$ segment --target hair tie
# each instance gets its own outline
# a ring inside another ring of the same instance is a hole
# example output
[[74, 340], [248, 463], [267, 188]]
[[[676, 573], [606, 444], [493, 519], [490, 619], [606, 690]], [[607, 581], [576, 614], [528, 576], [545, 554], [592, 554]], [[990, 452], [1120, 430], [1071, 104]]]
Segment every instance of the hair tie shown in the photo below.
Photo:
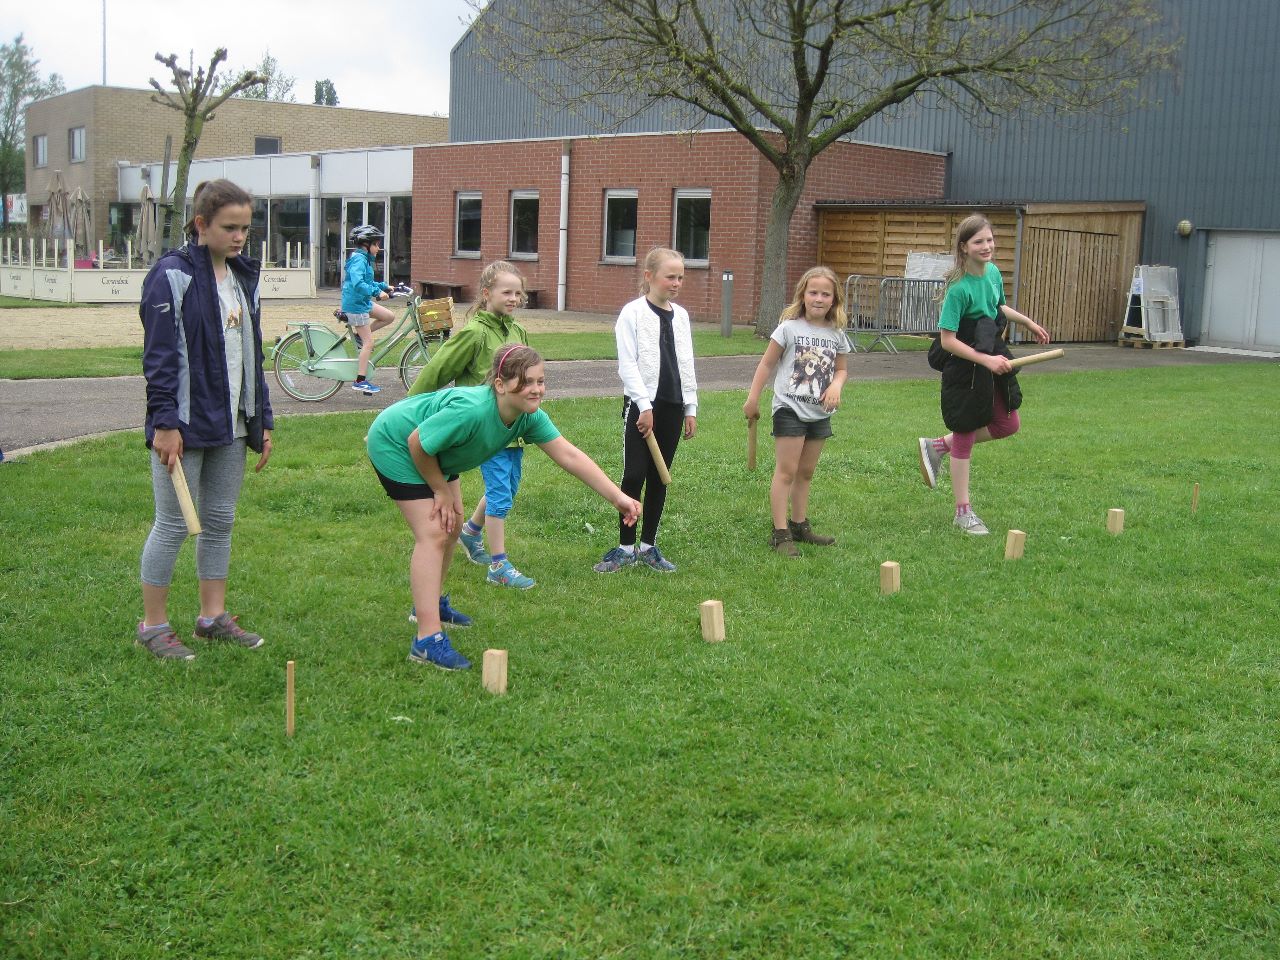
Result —
[[499, 376], [501, 376], [503, 364], [504, 364], [506, 359], [510, 352], [518, 348], [518, 344], [507, 347], [501, 356], [498, 362], [497, 372]]

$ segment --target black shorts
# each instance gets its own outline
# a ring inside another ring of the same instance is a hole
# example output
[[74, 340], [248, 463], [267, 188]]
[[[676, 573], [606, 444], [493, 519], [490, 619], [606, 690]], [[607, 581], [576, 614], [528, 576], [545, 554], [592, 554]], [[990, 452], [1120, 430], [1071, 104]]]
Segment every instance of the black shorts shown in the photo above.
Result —
[[[434, 499], [434, 492], [428, 484], [411, 484], [389, 479], [374, 467], [379, 480], [391, 499], [398, 501], [403, 501], [427, 499]], [[454, 474], [447, 478], [449, 482], [457, 480], [459, 475]]]
[[830, 416], [814, 421], [801, 420], [790, 408], [782, 407], [773, 412], [773, 437], [800, 437], [825, 440], [833, 436]]

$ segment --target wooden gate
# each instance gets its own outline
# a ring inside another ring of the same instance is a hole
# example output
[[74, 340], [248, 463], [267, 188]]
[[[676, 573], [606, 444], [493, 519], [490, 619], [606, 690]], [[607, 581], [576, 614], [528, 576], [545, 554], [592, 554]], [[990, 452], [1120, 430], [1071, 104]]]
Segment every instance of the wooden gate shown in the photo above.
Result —
[[1115, 339], [1124, 298], [1115, 281], [1116, 265], [1120, 250], [1120, 239], [1117, 235], [1028, 226], [1024, 231], [1020, 266], [1021, 286], [1018, 299], [1018, 309], [1046, 328], [1054, 342], [1089, 342]]

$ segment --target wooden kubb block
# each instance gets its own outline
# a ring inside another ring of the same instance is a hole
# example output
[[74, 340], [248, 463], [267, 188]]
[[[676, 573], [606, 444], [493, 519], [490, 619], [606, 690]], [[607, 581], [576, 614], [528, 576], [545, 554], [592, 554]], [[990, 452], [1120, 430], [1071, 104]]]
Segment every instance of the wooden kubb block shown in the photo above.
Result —
[[1019, 559], [1023, 557], [1026, 538], [1026, 532], [1012, 529], [1008, 531], [1005, 550], [1005, 559]]
[[886, 561], [880, 565], [880, 585], [882, 594], [893, 594], [899, 592], [901, 588], [901, 572], [899, 563], [892, 561]]
[[484, 688], [491, 693], [501, 695], [507, 692], [508, 651], [501, 649], [488, 649], [483, 653], [482, 672], [482, 683]]
[[725, 630], [723, 606], [722, 602], [718, 600], [706, 600], [699, 605], [700, 620], [703, 639], [708, 642], [717, 642], [724, 641], [726, 637]]
[[1116, 508], [1108, 509], [1107, 520], [1107, 531], [1115, 536], [1123, 533], [1125, 516], [1123, 509]]

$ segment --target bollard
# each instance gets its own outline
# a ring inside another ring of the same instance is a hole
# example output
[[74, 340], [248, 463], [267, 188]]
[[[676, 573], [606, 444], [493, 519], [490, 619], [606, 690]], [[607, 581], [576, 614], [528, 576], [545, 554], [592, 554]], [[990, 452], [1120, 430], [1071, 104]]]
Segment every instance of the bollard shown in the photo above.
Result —
[[722, 310], [721, 333], [724, 338], [732, 338], [732, 307], [733, 285], [733, 271], [727, 269], [722, 272]]

